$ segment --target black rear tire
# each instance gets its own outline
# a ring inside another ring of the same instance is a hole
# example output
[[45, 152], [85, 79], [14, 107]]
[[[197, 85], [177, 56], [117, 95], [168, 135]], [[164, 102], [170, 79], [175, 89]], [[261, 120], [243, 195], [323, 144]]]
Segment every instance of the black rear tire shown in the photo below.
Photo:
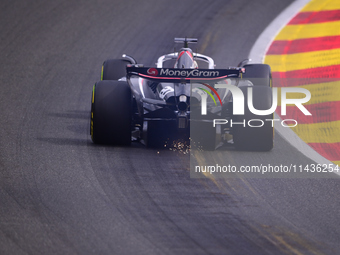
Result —
[[211, 122], [191, 122], [190, 125], [190, 141], [192, 148], [202, 151], [212, 151], [216, 149], [217, 142], [216, 127], [213, 127], [213, 123]]
[[131, 142], [131, 133], [132, 111], [132, 103], [131, 90], [129, 86], [126, 82], [118, 81], [100, 81], [95, 84], [92, 94], [91, 119], [91, 137], [93, 142], [97, 144], [125, 145], [129, 145]]
[[271, 69], [269, 65], [265, 64], [250, 64], [244, 66], [245, 70], [245, 74], [242, 74], [242, 78], [245, 79], [250, 80], [253, 84], [255, 86], [267, 86], [271, 87]]
[[192, 105], [191, 104], [190, 120], [191, 118], [190, 125], [190, 144], [193, 149], [200, 151], [214, 151], [220, 142], [220, 135], [217, 134], [217, 128], [213, 126], [213, 121], [216, 117], [216, 115], [210, 113], [209, 111], [207, 115], [201, 115], [201, 107], [196, 104]]
[[[247, 102], [248, 98], [248, 94], [247, 90], [248, 86], [240, 87], [244, 95], [245, 105], [244, 104], [245, 110], [244, 115], [235, 115], [232, 119], [233, 123], [245, 122], [245, 127], [241, 124], [237, 124], [233, 126], [233, 139], [235, 147], [239, 150], [258, 151], [270, 151], [273, 147], [273, 132], [272, 121], [266, 121], [266, 119], [273, 119], [273, 114], [263, 116], [255, 115], [249, 111]], [[269, 109], [272, 105], [272, 92], [270, 87], [262, 86], [257, 87], [253, 86], [253, 104], [255, 109], [260, 110], [265, 110]], [[259, 126], [261, 121], [265, 124], [260, 127], [250, 127], [248, 124], [248, 120], [256, 119], [260, 121], [251, 122], [251, 125], [255, 125]]]
[[101, 80], [118, 80], [126, 76], [126, 65], [131, 63], [130, 61], [121, 59], [108, 59], [103, 63], [102, 70]]

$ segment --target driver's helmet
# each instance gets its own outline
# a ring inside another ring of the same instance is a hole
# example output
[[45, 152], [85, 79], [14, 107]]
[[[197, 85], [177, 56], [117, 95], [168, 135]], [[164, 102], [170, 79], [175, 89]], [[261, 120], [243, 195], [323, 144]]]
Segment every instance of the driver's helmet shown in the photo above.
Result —
[[197, 63], [194, 59], [193, 56], [192, 50], [188, 48], [182, 48], [179, 53], [178, 56], [178, 57], [175, 63], [174, 68], [198, 68]]

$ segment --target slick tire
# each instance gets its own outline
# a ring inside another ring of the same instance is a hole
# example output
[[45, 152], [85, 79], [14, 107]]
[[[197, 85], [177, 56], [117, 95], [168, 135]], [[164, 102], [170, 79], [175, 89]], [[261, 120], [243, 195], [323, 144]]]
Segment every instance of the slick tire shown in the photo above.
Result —
[[93, 90], [92, 94], [91, 117], [91, 137], [93, 142], [97, 144], [122, 145], [129, 145], [131, 141], [132, 104], [131, 90], [129, 86], [126, 82], [118, 81], [100, 81], [95, 84]]
[[216, 149], [217, 141], [216, 128], [214, 127], [212, 122], [192, 122], [190, 128], [190, 140], [192, 148], [201, 151], [212, 151]]
[[119, 59], [107, 59], [103, 64], [102, 69], [101, 80], [118, 80], [126, 76], [126, 65], [132, 63], [127, 60]]
[[194, 103], [191, 107], [190, 124], [190, 142], [191, 148], [200, 151], [211, 151], [215, 150], [217, 146], [221, 141], [220, 132], [217, 132], [217, 128], [213, 126], [213, 121], [216, 115], [209, 113], [209, 111], [207, 115], [201, 115], [201, 107]]
[[253, 84], [255, 86], [267, 86], [271, 87], [271, 79], [272, 81], [271, 74], [271, 69], [269, 65], [265, 64], [250, 64], [244, 66], [245, 70], [245, 74], [242, 74], [242, 78], [245, 79], [250, 80]]
[[[273, 114], [263, 116], [252, 114], [248, 108], [247, 100], [248, 102], [248, 87], [240, 87], [244, 95], [245, 102], [244, 107], [245, 110], [244, 115], [234, 115], [232, 119], [233, 123], [237, 123], [232, 125], [233, 138], [234, 144], [237, 150], [256, 151], [270, 151], [273, 147], [273, 132], [272, 121], [266, 121], [273, 118]], [[252, 86], [253, 92], [253, 104], [255, 109], [260, 110], [266, 110], [271, 108], [272, 104], [272, 92], [270, 87], [262, 86]]]

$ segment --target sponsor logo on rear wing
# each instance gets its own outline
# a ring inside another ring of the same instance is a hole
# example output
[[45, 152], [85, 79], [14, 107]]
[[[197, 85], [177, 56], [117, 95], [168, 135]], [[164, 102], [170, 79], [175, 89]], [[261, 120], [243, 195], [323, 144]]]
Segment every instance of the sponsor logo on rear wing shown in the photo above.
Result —
[[127, 74], [128, 78], [134, 75], [148, 79], [159, 80], [165, 82], [174, 82], [196, 80], [220, 80], [228, 78], [236, 78], [240, 77], [240, 73], [243, 71], [242, 68], [228, 69], [187, 69], [165, 68], [141, 67], [133, 65], [127, 65]]

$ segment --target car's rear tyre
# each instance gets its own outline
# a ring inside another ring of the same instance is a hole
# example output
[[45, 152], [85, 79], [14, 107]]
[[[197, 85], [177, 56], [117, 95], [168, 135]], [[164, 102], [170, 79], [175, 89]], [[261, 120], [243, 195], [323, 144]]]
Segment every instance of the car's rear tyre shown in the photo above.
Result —
[[[244, 115], [234, 115], [232, 119], [233, 125], [232, 129], [233, 133], [233, 139], [235, 147], [239, 150], [258, 151], [270, 151], [273, 147], [273, 125], [271, 120], [273, 119], [273, 114], [263, 116], [252, 114], [248, 108], [247, 100], [248, 102], [248, 87], [240, 87], [244, 95], [245, 102], [244, 107], [245, 110]], [[260, 110], [267, 110], [271, 108], [272, 104], [272, 92], [270, 87], [262, 86], [253, 86], [253, 105], [255, 109]], [[251, 127], [256, 126], [258, 127]]]
[[126, 76], [126, 65], [131, 63], [130, 61], [121, 59], [107, 59], [103, 64], [102, 69], [101, 80], [118, 80]]
[[206, 151], [212, 151], [216, 149], [217, 142], [216, 127], [213, 127], [213, 125], [212, 121], [210, 122], [199, 122], [201, 121], [196, 122], [192, 121], [190, 125], [190, 139], [191, 147], [194, 149]]
[[255, 86], [270, 86], [271, 88], [271, 69], [269, 65], [265, 64], [251, 64], [243, 66], [245, 68], [245, 72], [246, 73], [242, 74], [242, 78], [245, 79], [250, 80], [253, 84]]
[[125, 145], [129, 145], [131, 142], [131, 132], [132, 110], [132, 103], [131, 90], [129, 86], [126, 82], [118, 81], [101, 81], [96, 83], [93, 89], [91, 111], [91, 137], [93, 142], [97, 144]]

